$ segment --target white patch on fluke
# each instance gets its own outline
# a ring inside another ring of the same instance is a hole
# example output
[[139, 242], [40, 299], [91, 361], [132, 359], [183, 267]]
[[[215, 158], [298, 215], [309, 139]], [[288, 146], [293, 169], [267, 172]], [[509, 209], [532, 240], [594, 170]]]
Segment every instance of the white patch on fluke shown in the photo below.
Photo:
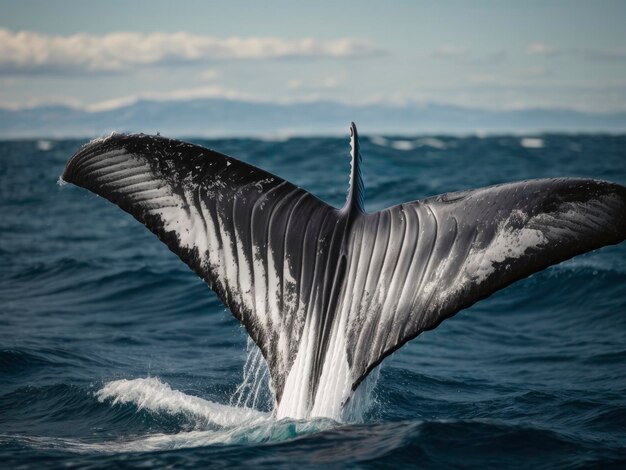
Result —
[[364, 387], [357, 400], [351, 402], [349, 408], [343, 405], [352, 397], [352, 374], [348, 363], [346, 334], [349, 309], [340, 306], [337, 311], [339, 315], [333, 325], [325, 356], [322, 361], [323, 365], [316, 392], [311, 403], [309, 399], [311, 388], [311, 377], [317, 344], [315, 336], [320, 315], [317, 311], [309, 313], [301, 336], [297, 354], [284, 386], [282, 399], [276, 410], [277, 419], [290, 418], [298, 419], [327, 418], [343, 422], [356, 422], [361, 421], [370, 404], [371, 391], [376, 382], [377, 374], [370, 381], [371, 387]]
[[525, 227], [517, 229], [509, 225], [510, 218], [521, 218], [527, 225], [528, 221], [528, 216], [520, 211], [513, 211], [510, 217], [499, 225], [497, 232], [492, 241], [484, 249], [472, 251], [467, 259], [465, 271], [468, 276], [474, 278], [479, 282], [484, 281], [495, 269], [496, 264], [504, 262], [509, 259], [517, 259], [523, 256], [528, 249], [537, 248], [547, 243], [549, 241], [541, 230]]

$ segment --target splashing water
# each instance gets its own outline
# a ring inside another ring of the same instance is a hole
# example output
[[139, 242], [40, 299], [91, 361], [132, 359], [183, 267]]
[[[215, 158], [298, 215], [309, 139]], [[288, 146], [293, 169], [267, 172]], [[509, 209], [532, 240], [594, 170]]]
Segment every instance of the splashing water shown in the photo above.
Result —
[[[277, 408], [271, 384], [268, 367], [259, 348], [249, 337], [247, 343], [247, 358], [244, 367], [242, 381], [231, 398], [229, 404], [238, 408], [249, 408], [265, 410], [273, 410], [273, 415], [278, 419], [300, 417], [296, 414], [284, 414]], [[330, 378], [331, 386], [326, 388], [331, 392], [322, 396], [322, 401], [316, 401], [316, 412], [313, 416], [327, 418], [342, 422], [353, 423], [362, 422], [366, 413], [370, 410], [375, 401], [373, 393], [379, 377], [379, 368], [378, 366], [346, 400], [342, 399], [343, 393], [338, 394], [336, 390], [343, 391], [340, 387], [333, 388], [334, 382], [341, 382], [345, 377], [341, 375], [344, 371], [340, 368], [332, 367], [335, 363], [331, 363], [329, 369], [333, 370], [335, 376]], [[283, 403], [289, 403], [293, 397], [283, 395]], [[298, 396], [302, 390], [297, 390], [294, 395]], [[342, 354], [343, 350], [339, 348], [338, 354]], [[320, 391], [326, 391], [322, 385]], [[298, 366], [297, 362], [294, 367]]]
[[242, 383], [238, 386], [230, 401], [230, 406], [259, 409], [259, 407], [271, 409], [274, 405], [273, 394], [271, 390], [271, 383], [269, 379], [269, 370], [260, 350], [255, 344], [252, 339], [248, 337], [247, 342], [247, 347], [248, 355], [244, 366]]
[[247, 407], [234, 407], [209, 401], [174, 390], [167, 384], [154, 377], [129, 380], [120, 380], [109, 382], [95, 394], [100, 403], [111, 399], [113, 405], [130, 403], [134, 405], [140, 410], [144, 409], [154, 412], [159, 412], [174, 415], [181, 414], [195, 422], [196, 427], [206, 428], [215, 427], [231, 427], [246, 424], [257, 423], [267, 419], [268, 415]]
[[[173, 434], [159, 433], [150, 434], [136, 438], [95, 443], [72, 439], [37, 437], [28, 439], [24, 444], [38, 448], [60, 448], [79, 453], [110, 453], [170, 450], [218, 444], [244, 444], [280, 441], [336, 428], [341, 423], [327, 418], [317, 418], [306, 420], [299, 420], [287, 418], [277, 419], [274, 400], [267, 365], [259, 349], [252, 340], [248, 339], [247, 354], [242, 381], [231, 397], [228, 406], [178, 391], [157, 377], [138, 378], [130, 380], [124, 379], [107, 382], [94, 395], [99, 402], [115, 407], [122, 406], [134, 406], [137, 412], [144, 410], [152, 413], [184, 418], [190, 424], [192, 429]], [[379, 375], [377, 368], [361, 385], [346, 404], [343, 416], [351, 423], [361, 422], [365, 413], [374, 404], [373, 393]]]
[[57, 449], [62, 448], [71, 452], [84, 453], [113, 453], [157, 451], [196, 447], [218, 444], [244, 444], [276, 441], [280, 441], [333, 428], [338, 424], [331, 420], [319, 419], [308, 421], [281, 420], [276, 422], [271, 413], [258, 411], [250, 408], [225, 405], [185, 394], [172, 388], [158, 378], [150, 377], [130, 380], [117, 380], [106, 383], [95, 395], [99, 402], [108, 403], [112, 406], [131, 405], [136, 407], [137, 411], [142, 410], [174, 416], [182, 416], [192, 424], [193, 429], [173, 434], [159, 433], [149, 434], [135, 438], [94, 443], [76, 439], [41, 437], [32, 437], [20, 439], [22, 443], [36, 448]]
[[[128, 215], [71, 187], [61, 189], [54, 184], [68, 158], [84, 141], [58, 141], [44, 154], [33, 141], [0, 142], [1, 283], [0, 288], [0, 456], [3, 468], [207, 467], [291, 468], [400, 466], [419, 461], [423, 468], [490, 467], [623, 467], [626, 457], [624, 385], [626, 317], [626, 243], [578, 257], [515, 284], [401, 348], [380, 372], [380, 381], [366, 380], [348, 402], [341, 421], [278, 419], [269, 382], [258, 386], [264, 361], [254, 346], [245, 362], [246, 342], [224, 307], [189, 270]], [[393, 148], [390, 136], [384, 146], [364, 138], [361, 152], [368, 155], [366, 181], [371, 210], [446, 191], [500, 183], [510, 180], [567, 175], [611, 179], [626, 185], [626, 135], [541, 135], [544, 147], [529, 149], [520, 145], [520, 136], [441, 138], [447, 149], [423, 145], [406, 151]], [[205, 146], [223, 149], [298, 184], [334, 204], [344, 203], [345, 159], [335, 155], [345, 144], [345, 137], [264, 142], [244, 138], [203, 142]], [[364, 396], [373, 406], [360, 421], [348, 412]], [[365, 393], [375, 383], [374, 394]]]

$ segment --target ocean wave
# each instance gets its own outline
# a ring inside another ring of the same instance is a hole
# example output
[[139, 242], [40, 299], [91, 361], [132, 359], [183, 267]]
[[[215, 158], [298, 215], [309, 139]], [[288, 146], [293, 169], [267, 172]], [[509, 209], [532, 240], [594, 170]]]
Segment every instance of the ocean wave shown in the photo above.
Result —
[[294, 423], [277, 422], [273, 424], [248, 428], [244, 431], [193, 431], [170, 434], [161, 433], [121, 440], [105, 442], [38, 436], [0, 435], [0, 446], [15, 445], [32, 449], [62, 451], [86, 456], [86, 462], [95, 462], [96, 456], [111, 455], [108, 463], [150, 462], [149, 453], [160, 452], [160, 458], [173, 462], [199, 465], [203, 461], [223, 464], [235, 460], [257, 465], [293, 465], [296, 457], [299, 465], [348, 465], [387, 466], [391, 461], [395, 465], [418, 465], [423, 468], [468, 467], [479, 465], [487, 459], [493, 462], [502, 462], [503, 456], [507, 456], [508, 468], [571, 466], [583, 466], [598, 462], [600, 449], [614, 453], [614, 460], [620, 459], [617, 446], [601, 446], [580, 442], [576, 436], [554, 430], [526, 425], [476, 419], [472, 420], [417, 420], [334, 427], [326, 429], [295, 429]]
[[[164, 467], [241, 466], [268, 467], [321, 466], [354, 467], [544, 467], [624, 465], [626, 434], [624, 403], [626, 264], [624, 243], [579, 256], [514, 284], [413, 340], [384, 362], [370, 410], [359, 424], [273, 419], [270, 385], [264, 385], [268, 401], [251, 398], [231, 401], [241, 381], [245, 357], [245, 332], [203, 282], [129, 215], [78, 188], [55, 185], [67, 158], [83, 142], [55, 140], [49, 152], [36, 151], [36, 142], [0, 142], [0, 224], [2, 269], [0, 273], [0, 454], [4, 467]], [[362, 139], [363, 168], [368, 210], [445, 192], [516, 180], [567, 175], [607, 179], [626, 184], [626, 136], [518, 136], [476, 137], [409, 136]], [[284, 142], [232, 139], [206, 142], [210, 146], [262, 167], [310, 191], [330, 203], [343, 205], [349, 165], [346, 138], [295, 138]], [[543, 146], [523, 147], [523, 138], [541, 139]], [[238, 403], [252, 406], [252, 410], [228, 405]]]
[[44, 368], [64, 367], [71, 365], [75, 366], [79, 365], [84, 366], [88, 366], [103, 365], [111, 362], [97, 357], [92, 354], [78, 353], [73, 352], [66, 349], [56, 348], [40, 348], [36, 350], [21, 348], [23, 349], [4, 349], [0, 350], [0, 376], [5, 375], [5, 377], [15, 374], [21, 374], [26, 373], [33, 368]]
[[[163, 417], [176, 420], [181, 418], [193, 429], [167, 433], [162, 432], [125, 436], [119, 439], [108, 441], [90, 442], [88, 438], [79, 439], [39, 436], [0, 435], [0, 444], [13, 441], [40, 449], [60, 449], [71, 452], [104, 453], [159, 451], [219, 444], [242, 444], [283, 441], [338, 426], [336, 422], [327, 419], [301, 420], [276, 420], [271, 413], [267, 413], [248, 408], [231, 406], [218, 403], [172, 389], [170, 385], [155, 377], [128, 380], [124, 379], [108, 382], [92, 395], [99, 404], [106, 405], [114, 414], [105, 418], [104, 422], [127, 420], [134, 415], [147, 413], [154, 418]], [[49, 410], [57, 413], [68, 406], [68, 400], [72, 401], [74, 419], [80, 414], [94, 414], [93, 407], [82, 390], [62, 385], [37, 389], [19, 390], [5, 397], [12, 405], [23, 409], [31, 402], [47, 403]], [[57, 403], [48, 403], [51, 398]]]
[[156, 377], [129, 380], [123, 379], [107, 383], [95, 395], [100, 402], [110, 401], [114, 405], [131, 403], [140, 410], [144, 409], [155, 412], [161, 412], [171, 414], [182, 414], [195, 420], [200, 427], [215, 425], [222, 427], [230, 427], [253, 424], [269, 419], [269, 415], [250, 408], [241, 408], [224, 405], [193, 396], [188, 395], [173, 389], [167, 384], [162, 382]]

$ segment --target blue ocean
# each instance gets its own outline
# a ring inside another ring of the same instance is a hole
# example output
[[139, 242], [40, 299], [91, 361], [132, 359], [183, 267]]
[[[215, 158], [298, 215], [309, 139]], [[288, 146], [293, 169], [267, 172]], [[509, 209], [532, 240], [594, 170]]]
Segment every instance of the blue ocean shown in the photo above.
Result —
[[[520, 281], [415, 338], [382, 363], [361, 421], [355, 422], [273, 420], [272, 400], [256, 347], [248, 342], [246, 333], [203, 282], [147, 230], [122, 210], [85, 190], [57, 182], [67, 160], [87, 140], [24, 140], [0, 142], [0, 468], [149, 468], [156, 467], [355, 468], [412, 466], [423, 468], [626, 468], [626, 242], [582, 255]], [[362, 136], [361, 142], [367, 211], [436, 194], [523, 179], [564, 176], [593, 177], [626, 184], [626, 135], [543, 135], [530, 136], [404, 137]], [[268, 170], [339, 206], [345, 201], [349, 168], [348, 138], [319, 138], [190, 140]]]

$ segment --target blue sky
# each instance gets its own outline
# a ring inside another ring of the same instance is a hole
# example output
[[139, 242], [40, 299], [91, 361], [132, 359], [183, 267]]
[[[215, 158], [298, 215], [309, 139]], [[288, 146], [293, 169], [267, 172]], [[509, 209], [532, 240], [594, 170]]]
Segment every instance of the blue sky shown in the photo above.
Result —
[[417, 1], [263, 2], [242, 1], [216, 2], [113, 1], [101, 2], [73, 1], [0, 1], [0, 107], [20, 107], [51, 103], [63, 103], [95, 110], [115, 107], [139, 99], [190, 99], [204, 97], [223, 97], [275, 102], [332, 100], [356, 103], [380, 102], [393, 104], [436, 102], [490, 108], [558, 107], [598, 112], [626, 111], [626, 2], [530, 1], [421, 2]]

